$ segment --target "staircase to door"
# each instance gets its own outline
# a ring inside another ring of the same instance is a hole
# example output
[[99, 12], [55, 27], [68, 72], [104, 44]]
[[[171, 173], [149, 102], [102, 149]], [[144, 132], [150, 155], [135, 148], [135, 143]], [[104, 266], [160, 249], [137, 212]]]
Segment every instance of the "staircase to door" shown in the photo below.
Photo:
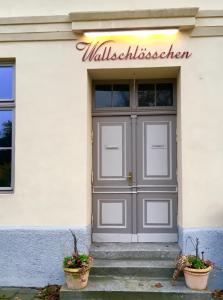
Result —
[[177, 191], [176, 168], [176, 119], [175, 115], [162, 115], [154, 116], [132, 114], [128, 116], [115, 116], [93, 117], [93, 234], [93, 241], [100, 242], [177, 242]]
[[64, 285], [60, 292], [60, 300], [78, 299], [95, 300], [158, 300], [164, 299], [167, 300], [211, 300], [211, 292], [206, 290], [202, 291], [195, 291], [187, 288], [182, 277], [177, 282], [175, 286], [172, 285], [171, 280], [175, 265], [175, 260], [180, 251], [179, 246], [175, 243], [95, 243], [91, 245], [90, 253], [94, 259], [87, 287], [80, 290], [70, 290]]

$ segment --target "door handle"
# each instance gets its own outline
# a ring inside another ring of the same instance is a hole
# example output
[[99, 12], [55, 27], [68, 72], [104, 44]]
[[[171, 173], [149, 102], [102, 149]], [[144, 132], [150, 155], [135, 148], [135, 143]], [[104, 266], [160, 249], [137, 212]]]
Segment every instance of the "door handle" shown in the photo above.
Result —
[[126, 175], [126, 177], [128, 181], [128, 185], [132, 185], [133, 181], [133, 174], [134, 173], [130, 172], [129, 172], [127, 177]]
[[119, 149], [119, 147], [115, 145], [114, 146], [110, 145], [106, 145], [105, 148], [108, 149], [112, 150], [115, 149]]

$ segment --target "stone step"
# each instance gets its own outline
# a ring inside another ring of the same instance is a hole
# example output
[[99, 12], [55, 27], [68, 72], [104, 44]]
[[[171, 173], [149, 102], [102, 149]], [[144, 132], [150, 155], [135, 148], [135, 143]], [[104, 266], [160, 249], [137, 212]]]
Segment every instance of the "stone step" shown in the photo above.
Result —
[[171, 260], [171, 259], [175, 260], [180, 251], [180, 249], [177, 243], [92, 243], [90, 250], [90, 254], [94, 257], [92, 258], [101, 259], [140, 259], [161, 260]]
[[93, 265], [91, 269], [91, 273], [89, 274], [96, 275], [114, 275], [116, 276], [127, 275], [131, 276], [132, 275], [152, 277], [158, 278], [161, 277], [166, 277], [171, 278], [175, 268], [175, 262], [172, 260], [162, 260], [164, 261], [158, 260], [153, 261], [151, 260], [112, 260], [94, 259]]
[[131, 277], [123, 276], [125, 277], [107, 276], [90, 276], [88, 286], [81, 290], [71, 290], [64, 286], [60, 289], [60, 300], [72, 300], [76, 299], [95, 300], [211, 300], [211, 293], [208, 291], [194, 291], [189, 289], [185, 286], [184, 281], [178, 281], [176, 285], [172, 286], [171, 282], [168, 280], [150, 280], [144, 277]]

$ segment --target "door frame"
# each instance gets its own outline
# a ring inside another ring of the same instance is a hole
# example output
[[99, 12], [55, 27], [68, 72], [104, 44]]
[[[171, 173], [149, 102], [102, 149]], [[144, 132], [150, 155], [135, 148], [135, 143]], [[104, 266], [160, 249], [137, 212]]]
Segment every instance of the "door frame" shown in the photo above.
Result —
[[[171, 115], [177, 116], [176, 83], [176, 79], [154, 79], [156, 80], [148, 79], [144, 79], [140, 80], [99, 80], [93, 81], [92, 88], [92, 122], [94, 117], [103, 117], [128, 116], [132, 118], [133, 122], [138, 116]], [[100, 84], [107, 83], [129, 83], [130, 87], [130, 108], [99, 108], [101, 109], [95, 108], [94, 87], [96, 83]], [[138, 83], [173, 83], [173, 107], [137, 107], [136, 92]], [[142, 233], [135, 233], [125, 234], [109, 233], [109, 235], [106, 233], [100, 233], [98, 234], [93, 232], [93, 209], [92, 212], [92, 240], [99, 242], [160, 242], [161, 238], [163, 242], [176, 242], [178, 238], [178, 234], [166, 233], [156, 233], [151, 236], [145, 235]], [[177, 197], [178, 193], [177, 188], [177, 164], [176, 166], [176, 188], [175, 192]], [[93, 178], [92, 180], [92, 208], [93, 206]], [[132, 192], [132, 197], [136, 197], [136, 193]], [[176, 119], [176, 136], [177, 134], [177, 117]], [[135, 177], [136, 175], [136, 170], [132, 170]], [[176, 141], [176, 156], [177, 154], [177, 139]], [[93, 163], [92, 165], [92, 175], [93, 173]], [[132, 203], [136, 204], [136, 201], [132, 201]], [[178, 210], [176, 207], [176, 216]], [[93, 148], [92, 150], [92, 156], [93, 154]], [[176, 165], [177, 163], [177, 157], [176, 159]], [[138, 217], [135, 215], [135, 219]], [[133, 222], [136, 222], [134, 219]], [[93, 126], [92, 131], [93, 133]]]

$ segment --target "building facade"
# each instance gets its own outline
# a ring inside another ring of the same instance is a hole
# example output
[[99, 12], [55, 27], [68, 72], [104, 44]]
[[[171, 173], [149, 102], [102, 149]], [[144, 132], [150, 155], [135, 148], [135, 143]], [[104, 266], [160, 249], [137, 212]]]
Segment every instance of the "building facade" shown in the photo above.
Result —
[[[185, 253], [192, 249], [191, 238], [199, 237], [201, 249], [207, 258], [213, 259], [218, 267], [222, 267], [223, 226], [222, 177], [223, 157], [222, 126], [223, 10], [221, 1], [174, 1], [150, 3], [144, 0], [132, 2], [131, 7], [127, 1], [82, 1], [23, 1], [1, 1], [0, 36], [0, 245], [1, 286], [43, 286], [47, 283], [63, 283], [62, 258], [72, 249], [72, 238], [68, 229], [76, 231], [81, 251], [86, 251], [92, 241], [103, 242], [178, 242]], [[221, 270], [216, 270], [211, 281], [211, 287], [219, 287], [223, 276]]]

